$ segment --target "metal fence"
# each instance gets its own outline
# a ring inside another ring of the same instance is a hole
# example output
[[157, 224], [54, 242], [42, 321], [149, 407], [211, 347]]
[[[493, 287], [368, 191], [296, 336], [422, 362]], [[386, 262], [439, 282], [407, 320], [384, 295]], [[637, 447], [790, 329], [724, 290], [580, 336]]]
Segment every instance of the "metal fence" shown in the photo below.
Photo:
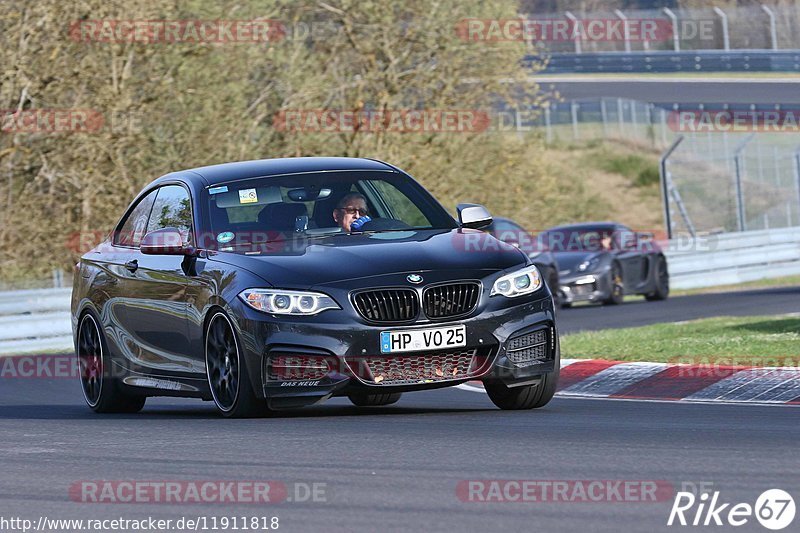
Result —
[[688, 234], [736, 232], [800, 226], [800, 139], [796, 133], [744, 133], [709, 132], [687, 134], [674, 150], [662, 163], [666, 202], [665, 218], [669, 220], [671, 235], [682, 233]]
[[675, 137], [668, 124], [670, 110], [653, 104], [621, 98], [601, 98], [589, 100], [574, 100], [563, 102], [553, 102], [536, 112], [533, 119], [528, 118], [526, 113], [517, 111], [516, 122], [517, 128], [521, 130], [540, 129], [548, 143], [563, 141], [586, 141], [596, 139], [624, 139], [646, 144], [658, 148], [667, 147]]
[[[595, 52], [623, 52], [661, 50], [719, 50], [760, 49], [775, 50], [800, 48], [800, 5], [796, 2], [778, 2], [771, 4], [757, 4], [749, 6], [727, 7], [712, 7], [693, 9], [666, 8], [646, 10], [632, 10], [584, 11], [576, 10], [544, 15], [524, 13], [523, 18], [539, 21], [568, 21], [570, 27], [569, 38], [536, 41], [535, 45], [546, 52], [588, 53]], [[623, 28], [628, 27], [622, 38], [610, 38], [593, 39], [585, 29], [592, 20], [619, 21]], [[655, 21], [659, 29], [656, 39], [645, 40], [636, 36], [634, 25], [643, 20]]]
[[[517, 117], [517, 126], [522, 129], [540, 129], [548, 143], [614, 139], [630, 141], [658, 149], [665, 150], [681, 139], [662, 160], [662, 185], [665, 204], [665, 224], [669, 236], [683, 234], [693, 235], [759, 230], [800, 226], [800, 125], [781, 133], [771, 133], [760, 131], [736, 133], [725, 131], [683, 132], [676, 116], [683, 111], [698, 112], [698, 106], [688, 106], [685, 110], [677, 104], [669, 107], [618, 98], [603, 98], [552, 103], [537, 114], [535, 119], [526, 122], [523, 113]], [[723, 110], [707, 110], [711, 112], [737, 112], [757, 113], [768, 109], [782, 113], [794, 113], [779, 106], [767, 106], [763, 109], [747, 106], [728, 106]]]

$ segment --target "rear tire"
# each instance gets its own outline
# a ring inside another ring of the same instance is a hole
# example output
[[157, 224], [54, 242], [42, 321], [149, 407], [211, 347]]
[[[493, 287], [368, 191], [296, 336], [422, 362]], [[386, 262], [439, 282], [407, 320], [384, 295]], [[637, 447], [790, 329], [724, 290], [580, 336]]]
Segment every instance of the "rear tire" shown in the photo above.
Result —
[[624, 290], [622, 269], [618, 263], [614, 263], [609, 273], [609, 282], [611, 287], [609, 296], [603, 302], [608, 305], [621, 305], [624, 301]]
[[360, 407], [377, 406], [382, 406], [394, 404], [401, 398], [402, 393], [386, 393], [382, 394], [354, 394], [347, 396], [353, 404]]
[[669, 278], [666, 259], [662, 256], [659, 256], [656, 268], [656, 287], [655, 291], [649, 294], [645, 295], [646, 301], [661, 301], [666, 300], [669, 294]]
[[233, 418], [245, 418], [266, 416], [270, 411], [265, 400], [257, 397], [252, 388], [249, 371], [245, 359], [242, 355], [239, 341], [231, 321], [222, 310], [214, 311], [206, 329], [205, 349], [206, 373], [213, 400], [218, 410], [223, 416]]
[[82, 389], [86, 403], [95, 413], [136, 413], [142, 410], [146, 402], [146, 396], [136, 396], [128, 394], [121, 390], [117, 381], [113, 376], [113, 367], [108, 355], [106, 340], [97, 320], [91, 313], [87, 312], [81, 319], [78, 330], [77, 347], [77, 354]]

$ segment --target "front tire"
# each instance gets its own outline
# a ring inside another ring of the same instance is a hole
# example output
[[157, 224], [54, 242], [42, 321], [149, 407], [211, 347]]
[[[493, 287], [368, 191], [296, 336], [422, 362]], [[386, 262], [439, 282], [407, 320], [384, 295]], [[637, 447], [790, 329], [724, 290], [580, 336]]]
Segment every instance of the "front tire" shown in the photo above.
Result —
[[621, 305], [624, 301], [624, 290], [622, 269], [618, 263], [614, 263], [609, 273], [610, 293], [608, 297], [604, 301], [605, 304], [610, 305]]
[[146, 402], [146, 396], [136, 396], [127, 394], [121, 390], [117, 381], [112, 375], [112, 364], [108, 357], [107, 344], [97, 319], [88, 311], [82, 318], [78, 330], [77, 354], [82, 390], [86, 403], [95, 413], [135, 413], [141, 411]]
[[559, 370], [557, 369], [550, 373], [543, 375], [540, 382], [535, 385], [522, 386], [510, 388], [501, 382], [484, 382], [485, 389], [491, 401], [499, 408], [505, 410], [525, 410], [543, 407], [548, 404], [556, 392], [558, 380]]
[[238, 339], [231, 321], [223, 311], [215, 311], [208, 323], [206, 335], [206, 373], [213, 400], [218, 410], [223, 416], [233, 418], [243, 418], [263, 416], [269, 412], [266, 401], [257, 397], [253, 391], [246, 362], [242, 355]]
[[349, 400], [355, 405], [360, 407], [377, 406], [384, 406], [396, 403], [401, 398], [402, 393], [367, 394], [366, 394], [360, 393], [362, 394], [353, 394], [348, 396]]

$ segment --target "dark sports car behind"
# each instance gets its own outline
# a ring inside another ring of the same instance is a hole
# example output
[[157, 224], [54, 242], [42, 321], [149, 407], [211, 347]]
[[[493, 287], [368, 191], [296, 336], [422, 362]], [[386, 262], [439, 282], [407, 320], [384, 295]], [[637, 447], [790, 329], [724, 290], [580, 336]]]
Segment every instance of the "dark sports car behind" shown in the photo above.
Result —
[[665, 300], [669, 293], [669, 278], [666, 258], [658, 244], [654, 241], [651, 234], [638, 233], [621, 224], [610, 222], [601, 222], [559, 226], [541, 233], [541, 241], [554, 255], [559, 266], [560, 286], [559, 295], [561, 306], [569, 306], [574, 303], [583, 301], [592, 303], [621, 304], [626, 294], [644, 295], [648, 300]]

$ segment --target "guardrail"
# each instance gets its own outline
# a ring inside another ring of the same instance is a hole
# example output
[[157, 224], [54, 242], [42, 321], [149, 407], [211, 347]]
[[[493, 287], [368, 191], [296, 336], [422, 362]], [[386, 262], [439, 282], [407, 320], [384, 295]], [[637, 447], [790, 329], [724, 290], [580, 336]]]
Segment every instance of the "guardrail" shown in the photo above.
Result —
[[[707, 72], [751, 72], [755, 71], [776, 72], [800, 72], [800, 51], [750, 50], [733, 50], [729, 51], [717, 50], [688, 50], [684, 51], [654, 51], [602, 52], [577, 54], [571, 53], [551, 53], [546, 68], [539, 72], [545, 74], [574, 73], [649, 73], [684, 72], [688, 73]], [[534, 56], [526, 58], [525, 64], [529, 65], [542, 58]]]
[[0, 355], [21, 353], [63, 351], [71, 351], [73, 347], [70, 313], [70, 300], [71, 288], [58, 288], [56, 289], [46, 289], [0, 292]]
[[800, 274], [800, 227], [723, 234], [671, 240], [665, 251], [668, 259], [671, 288], [686, 289], [717, 286]]

